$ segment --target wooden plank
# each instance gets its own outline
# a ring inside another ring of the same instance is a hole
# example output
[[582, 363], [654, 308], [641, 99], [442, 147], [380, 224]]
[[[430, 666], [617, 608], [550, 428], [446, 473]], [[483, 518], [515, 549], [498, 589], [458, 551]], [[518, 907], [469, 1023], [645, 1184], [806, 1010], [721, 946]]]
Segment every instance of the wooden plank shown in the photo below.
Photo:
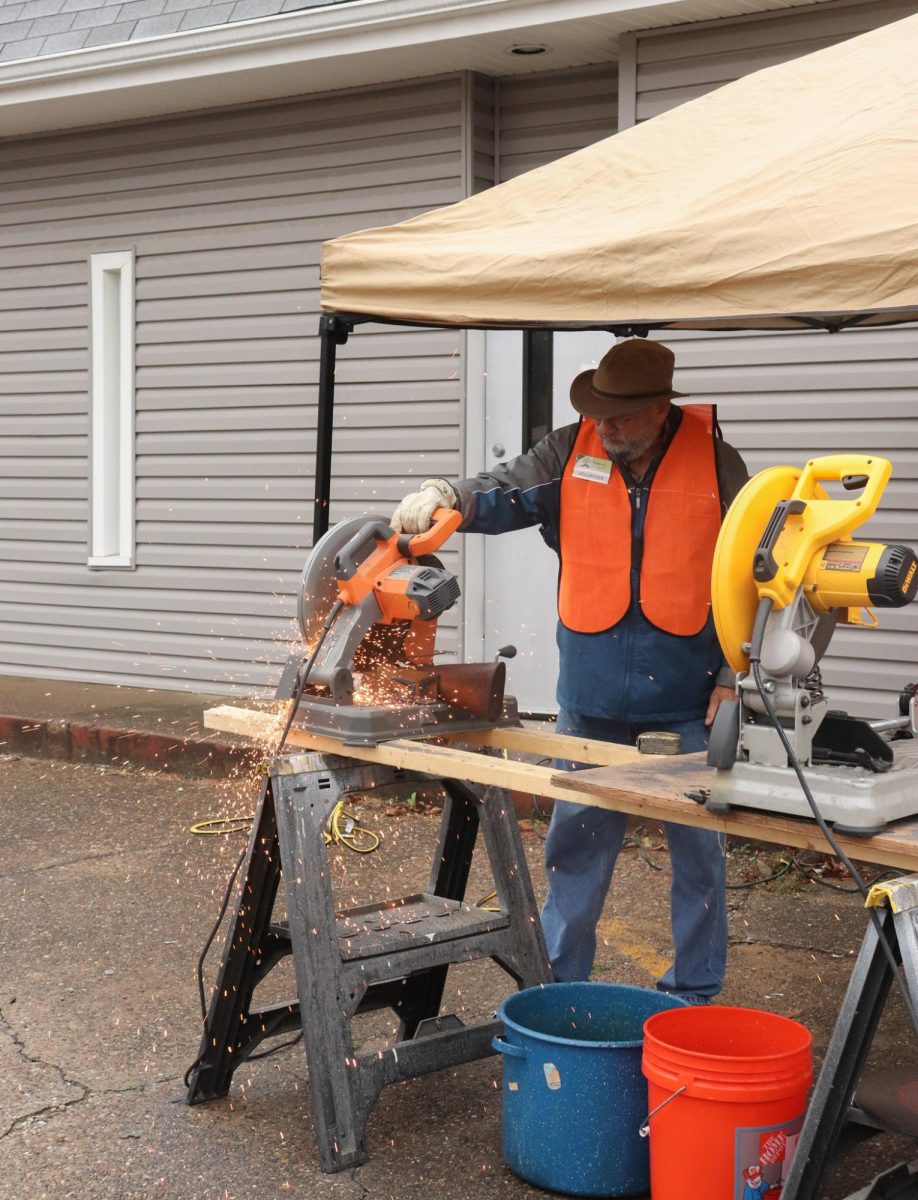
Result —
[[[563, 735], [539, 729], [504, 726], [474, 731], [461, 731], [437, 736], [436, 740], [448, 744], [438, 749], [453, 748], [456, 743], [531, 754], [552, 760], [561, 759], [606, 766], [633, 765], [646, 761], [647, 757], [633, 747]], [[217, 722], [212, 728], [262, 739], [268, 737], [272, 722], [278, 721], [274, 715], [233, 705], [223, 705], [205, 711], [204, 720]], [[418, 739], [405, 738], [398, 741], [420, 748], [436, 750], [420, 735]], [[499, 761], [470, 750], [460, 750], [465, 764], [468, 754], [491, 763]], [[514, 763], [513, 767], [524, 767], [532, 764]], [[308, 734], [302, 726], [293, 726]]]
[[278, 705], [274, 711], [249, 709], [233, 705], [218, 705], [203, 712], [203, 727], [222, 732], [226, 732], [248, 737], [267, 744], [277, 740], [282, 730], [284, 717], [284, 706]]
[[[646, 819], [713, 829], [726, 835], [830, 854], [834, 853], [814, 821], [737, 808], [725, 815], [715, 815], [686, 797], [685, 793], [710, 786], [711, 769], [706, 766], [704, 753], [675, 756], [634, 755], [633, 762], [567, 772], [491, 756], [453, 746], [397, 738], [374, 747], [348, 746], [336, 739], [312, 733], [295, 723], [286, 739], [289, 745], [425, 773], [623, 812]], [[898, 822], [876, 837], [862, 838], [838, 835], [839, 844], [854, 860], [918, 871], [918, 819]], [[204, 727], [255, 738], [266, 743], [275, 743], [281, 728], [279, 715], [225, 705], [204, 711]], [[560, 737], [531, 731], [541, 739]]]
[[634, 747], [586, 739], [536, 729], [503, 726], [487, 730], [446, 735], [447, 742], [459, 742], [536, 755], [543, 758], [568, 760], [600, 766], [616, 766], [620, 764], [635, 764], [646, 760], [647, 756], [638, 752]]
[[[710, 787], [713, 769], [707, 767], [704, 752], [690, 755], [645, 757], [637, 766], [602, 767], [581, 771], [556, 774], [552, 782], [563, 786], [569, 800], [577, 793], [580, 804], [602, 799], [602, 806], [679, 823], [707, 826], [734, 837], [751, 838], [780, 845], [830, 854], [835, 853], [821, 834], [815, 821], [750, 810], [735, 809], [723, 816], [716, 816], [684, 796], [686, 792]], [[835, 835], [838, 843], [848, 856], [858, 861], [915, 871], [918, 867], [918, 817], [892, 823], [884, 833], [871, 837]], [[695, 810], [696, 819], [690, 819], [686, 807]]]
[[[561, 785], [553, 785], [554, 768], [512, 761], [466, 749], [407, 739], [394, 739], [373, 747], [348, 745], [335, 738], [314, 733], [294, 723], [287, 737], [287, 745], [434, 775], [556, 798], [570, 798], [569, 792]], [[278, 715], [223, 705], [205, 711], [203, 721], [205, 728], [252, 737], [269, 744], [275, 743], [282, 727]], [[613, 806], [597, 800], [599, 807]]]

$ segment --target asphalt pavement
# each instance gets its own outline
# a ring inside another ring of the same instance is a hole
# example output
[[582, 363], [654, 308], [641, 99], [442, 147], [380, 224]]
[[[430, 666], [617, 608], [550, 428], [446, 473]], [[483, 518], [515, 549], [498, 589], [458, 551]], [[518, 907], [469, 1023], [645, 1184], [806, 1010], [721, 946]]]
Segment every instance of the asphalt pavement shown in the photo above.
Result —
[[[199, 718], [215, 697], [35, 680], [0, 680], [0, 905], [4, 914], [0, 976], [0, 1199], [148, 1200], [281, 1200], [286, 1197], [351, 1200], [508, 1200], [545, 1195], [509, 1172], [501, 1152], [501, 1061], [495, 1057], [384, 1089], [368, 1125], [369, 1163], [333, 1176], [321, 1173], [312, 1130], [308, 1077], [301, 1043], [239, 1069], [227, 1098], [187, 1107], [182, 1078], [197, 1052], [201, 1029], [196, 976], [197, 958], [217, 916], [229, 871], [244, 845], [243, 834], [199, 836], [190, 827], [209, 817], [251, 815], [257, 792], [254, 758], [241, 753], [238, 739], [210, 739]], [[812, 1030], [818, 1056], [824, 1051], [865, 925], [864, 909], [828, 861], [808, 855], [784, 870], [791, 855], [757, 846], [730, 845], [728, 861], [731, 950], [726, 987], [718, 1002], [761, 1008], [799, 1019]], [[602, 916], [595, 979], [650, 986], [669, 960], [668, 864], [660, 828], [635, 824]], [[349, 904], [424, 889], [436, 843], [437, 813], [398, 794], [373, 793], [353, 801], [361, 822], [381, 836], [378, 851], [360, 856], [340, 846], [330, 852], [336, 903]], [[485, 962], [451, 969], [443, 1008], [466, 1018], [491, 1014], [513, 985], [496, 965]], [[824, 1200], [839, 1200], [915, 1149], [911, 1142], [884, 1136], [862, 1145], [848, 1160]], [[874, 1066], [915, 1061], [915, 1045], [896, 997], [891, 999], [870, 1056]], [[525, 818], [520, 827], [537, 898], [545, 894], [541, 859], [544, 822]], [[357, 1018], [357, 1039], [379, 1045], [395, 1028], [388, 1011]], [[489, 891], [488, 862], [476, 853], [468, 895], [477, 900]], [[282, 997], [294, 984], [283, 966], [264, 981]], [[208, 992], [216, 979], [223, 929], [204, 969]], [[185, 747], [213, 743], [192, 768]], [[95, 739], [83, 730], [108, 730]]]

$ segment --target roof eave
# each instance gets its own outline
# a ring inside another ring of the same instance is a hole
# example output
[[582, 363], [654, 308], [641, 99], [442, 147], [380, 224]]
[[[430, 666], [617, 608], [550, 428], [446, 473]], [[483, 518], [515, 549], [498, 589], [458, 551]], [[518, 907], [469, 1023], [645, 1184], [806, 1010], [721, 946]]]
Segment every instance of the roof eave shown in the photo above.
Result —
[[[711, 6], [704, 0], [471, 0], [356, 0], [258, 19], [0, 64], [0, 139], [121, 121], [431, 75], [429, 48], [439, 47], [438, 70], [486, 69], [475, 63], [475, 46], [494, 36], [600, 19], [610, 22], [608, 45], [597, 49], [593, 38], [581, 61], [596, 62], [615, 57], [614, 32], [696, 19]], [[795, 5], [799, 0], [727, 0], [740, 13]], [[542, 68], [574, 64], [545, 58]], [[507, 57], [507, 73], [523, 65]]]

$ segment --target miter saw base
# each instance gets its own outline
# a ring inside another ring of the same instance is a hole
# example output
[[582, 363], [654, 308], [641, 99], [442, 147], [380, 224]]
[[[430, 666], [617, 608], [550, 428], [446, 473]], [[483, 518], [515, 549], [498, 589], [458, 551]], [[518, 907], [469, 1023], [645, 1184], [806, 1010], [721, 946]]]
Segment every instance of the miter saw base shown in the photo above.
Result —
[[[839, 765], [803, 767], [803, 772], [822, 815], [838, 832], [866, 836], [882, 832], [888, 823], [918, 813], [918, 739], [904, 739], [894, 743], [895, 755], [892, 767], [882, 775], [863, 768]], [[796, 773], [789, 768], [737, 761], [731, 770], [717, 770], [706, 805], [710, 812], [723, 813], [735, 806], [800, 817], [812, 818], [812, 812], [800, 786]]]
[[520, 724], [515, 697], [504, 697], [502, 711], [496, 721], [485, 720], [444, 702], [436, 702], [382, 705], [337, 705], [329, 697], [305, 695], [299, 702], [294, 727], [300, 725], [310, 732], [335, 738], [347, 745], [373, 746], [385, 741], [401, 738], [430, 738], [441, 734], [483, 730], [499, 726]]

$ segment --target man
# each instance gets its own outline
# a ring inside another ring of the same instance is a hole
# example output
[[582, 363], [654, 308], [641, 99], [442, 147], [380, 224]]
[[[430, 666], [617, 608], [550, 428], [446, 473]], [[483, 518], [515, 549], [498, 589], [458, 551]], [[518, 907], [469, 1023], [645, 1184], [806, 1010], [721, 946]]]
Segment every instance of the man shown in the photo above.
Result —
[[742, 1200], [761, 1200], [763, 1189], [763, 1179], [760, 1166], [759, 1164], [753, 1164], [743, 1171], [743, 1181], [744, 1187]]
[[[733, 677], [723, 660], [711, 617], [710, 576], [715, 543], [723, 514], [748, 475], [739, 454], [719, 438], [711, 406], [674, 407], [673, 352], [659, 343], [633, 338], [614, 345], [595, 369], [576, 376], [570, 397], [582, 420], [549, 434], [526, 454], [467, 481], [428, 480], [399, 504], [392, 525], [409, 533], [426, 530], [437, 507], [460, 508], [465, 532], [501, 533], [535, 524], [560, 560], [557, 637], [560, 656], [557, 732], [632, 745], [640, 732], [667, 730], [680, 733], [682, 752], [702, 750], [719, 702], [733, 694]], [[589, 806], [556, 801], [545, 847], [549, 891], [541, 918], [555, 977], [559, 981], [587, 979], [592, 971], [598, 922], [625, 831], [626, 816]], [[667, 832], [672, 865], [671, 912], [675, 959], [656, 986], [694, 1003], [706, 1003], [722, 989], [727, 941], [723, 844], [716, 833], [668, 823]]]

